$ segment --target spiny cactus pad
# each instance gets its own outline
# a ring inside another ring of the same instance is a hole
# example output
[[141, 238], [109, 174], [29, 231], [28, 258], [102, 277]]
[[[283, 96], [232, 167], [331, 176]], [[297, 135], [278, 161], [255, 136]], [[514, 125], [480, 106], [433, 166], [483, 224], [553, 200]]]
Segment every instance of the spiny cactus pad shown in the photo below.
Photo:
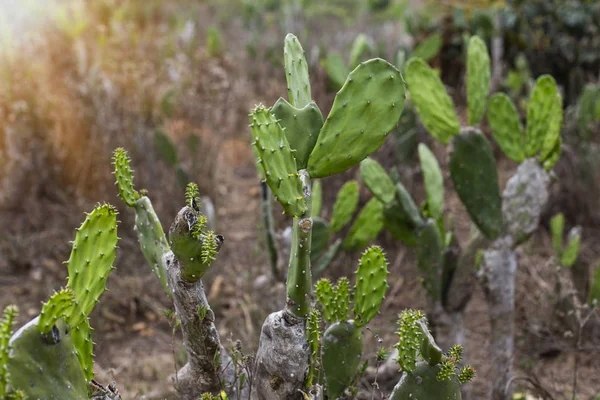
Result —
[[445, 144], [454, 136], [458, 134], [460, 129], [460, 125], [455, 112], [452, 100], [447, 93], [441, 80], [429, 66], [422, 60], [418, 58], [413, 58], [406, 64], [406, 78], [412, 102], [415, 104], [417, 112], [423, 124], [428, 132], [436, 139]]
[[417, 240], [418, 244], [417, 251], [418, 267], [423, 279], [423, 284], [429, 296], [435, 301], [440, 300], [442, 287], [442, 278], [441, 280], [444, 247], [438, 226], [433, 219], [428, 219], [418, 230], [418, 235]]
[[502, 204], [494, 155], [490, 144], [482, 133], [475, 129], [464, 129], [460, 134], [454, 137], [450, 157], [449, 168], [454, 187], [476, 226], [489, 239], [496, 239], [503, 230]]
[[293, 152], [277, 119], [264, 106], [260, 105], [254, 109], [250, 115], [251, 126], [253, 134], [253, 145], [260, 157], [259, 161], [263, 167], [268, 185], [287, 214], [291, 216], [302, 216], [306, 210], [306, 204], [303, 197], [302, 186]]
[[72, 289], [75, 294], [79, 315], [73, 317], [70, 323], [75, 327], [91, 312], [101, 295], [106, 289], [106, 282], [109, 274], [113, 268], [113, 263], [116, 257], [117, 239], [117, 212], [115, 208], [106, 204], [97, 206], [86, 218], [82, 224], [77, 230], [70, 257], [67, 262], [68, 268], [68, 287]]
[[443, 352], [435, 342], [435, 341], [429, 330], [426, 318], [422, 318], [417, 321], [417, 325], [421, 331], [421, 340], [420, 353], [423, 359], [431, 365], [435, 365], [443, 361]]
[[360, 163], [360, 172], [364, 183], [372, 194], [381, 202], [385, 205], [393, 202], [396, 193], [395, 189], [395, 185], [382, 166], [375, 160], [368, 157]]
[[311, 92], [308, 67], [303, 49], [299, 41], [295, 35], [291, 34], [287, 34], [284, 43], [284, 59], [289, 101], [295, 108], [302, 108], [311, 102]]
[[359, 199], [359, 186], [357, 181], [352, 180], [345, 183], [340, 189], [337, 195], [333, 208], [331, 223], [331, 229], [333, 232], [337, 232], [343, 228], [351, 219], [358, 205]]
[[289, 103], [284, 98], [279, 98], [271, 109], [271, 113], [275, 116], [281, 126], [284, 130], [285, 134], [291, 148], [295, 150], [294, 155], [298, 169], [302, 169], [306, 168], [309, 156], [315, 145], [321, 129], [323, 125], [323, 117], [320, 110], [315, 102], [311, 101], [302, 108], [296, 108]]
[[349, 316], [350, 302], [350, 288], [348, 279], [345, 277], [343, 277], [338, 280], [337, 284], [333, 289], [335, 309], [335, 321], [344, 321], [348, 320]]
[[48, 334], [57, 320], [63, 318], [66, 322], [70, 322], [69, 318], [73, 313], [75, 306], [75, 295], [73, 291], [67, 288], [54, 293], [46, 303], [44, 304], [40, 313], [39, 322], [39, 329], [42, 334]]
[[114, 174], [116, 178], [116, 182], [119, 194], [123, 200], [128, 206], [133, 207], [140, 196], [138, 192], [135, 189], [133, 183], [133, 172], [130, 166], [130, 161], [127, 152], [122, 148], [118, 148], [114, 151], [113, 156]]
[[554, 103], [559, 95], [555, 80], [549, 75], [542, 75], [537, 80], [529, 101], [527, 109], [526, 148], [526, 155], [529, 157], [535, 156], [541, 149], [547, 134], [550, 130], [554, 117], [552, 113], [555, 109]]
[[333, 287], [330, 281], [325, 278], [323, 278], [316, 282], [315, 288], [315, 292], [317, 300], [322, 307], [323, 315], [324, 320], [328, 323], [336, 322], [336, 316], [335, 295]]
[[467, 87], [468, 113], [468, 119], [469, 125], [477, 125], [481, 120], [485, 112], [490, 85], [490, 60], [487, 47], [484, 41], [477, 36], [472, 36], [469, 41], [467, 53], [467, 71], [466, 75]]
[[348, 234], [343, 243], [343, 247], [346, 249], [358, 250], [363, 248], [370, 242], [376, 239], [384, 226], [383, 219], [383, 204], [375, 198], [371, 198], [366, 204], [360, 212], [353, 224]]
[[4, 309], [2, 317], [0, 321], [0, 399], [7, 395], [7, 389], [9, 378], [8, 366], [9, 358], [9, 349], [10, 351], [9, 343], [12, 333], [13, 326], [18, 313], [17, 307], [13, 305], [9, 305]]
[[560, 145], [561, 131], [563, 116], [562, 97], [557, 93], [551, 106], [551, 114], [550, 112], [551, 120], [547, 132], [544, 138], [539, 158], [542, 163], [552, 156], [557, 143]]
[[309, 158], [307, 170], [313, 178], [323, 177], [344, 171], [361, 161], [380, 147], [389, 133], [398, 122], [403, 107], [405, 96], [405, 88], [402, 76], [396, 68], [382, 59], [372, 59], [359, 65], [355, 70], [350, 73], [343, 87], [337, 94], [331, 110], [319, 135], [318, 141]]
[[383, 250], [377, 246], [371, 246], [362, 254], [356, 274], [356, 283], [354, 291], [354, 316], [357, 326], [363, 326], [369, 323], [370, 321], [378, 312], [384, 299], [387, 288], [387, 278], [388, 274], [387, 263]]
[[38, 328], [38, 317], [29, 322], [14, 334], [9, 343], [11, 349], [8, 369], [11, 379], [11, 387], [15, 390], [21, 390], [31, 399], [66, 400], [75, 400], [88, 399], [87, 382], [74, 349], [71, 336], [67, 333], [69, 328], [65, 322], [59, 320], [49, 334], [42, 336]]
[[361, 33], [356, 36], [356, 37], [352, 44], [350, 52], [349, 63], [349, 68], [354, 69], [360, 62], [363, 55], [369, 51], [371, 47], [369, 42], [369, 38], [365, 34]]
[[351, 321], [339, 322], [332, 325], [324, 332], [322, 342], [322, 360], [325, 377], [328, 398], [333, 399], [339, 398], [347, 387], [352, 384], [357, 372], [363, 348], [363, 343], [361, 330]]
[[439, 381], [437, 377], [442, 367], [442, 363], [432, 366], [421, 360], [416, 366], [412, 373], [404, 372], [396, 386], [394, 388], [390, 396], [390, 400], [438, 399], [441, 400], [461, 400], [460, 383], [456, 375], [453, 375], [449, 380]]
[[425, 190], [427, 198], [427, 203], [429, 214], [433, 219], [438, 220], [442, 217], [443, 213], [444, 197], [444, 186], [442, 173], [436, 157], [426, 145], [420, 142], [418, 149], [419, 157], [425, 185]]
[[526, 139], [516, 107], [508, 96], [503, 93], [496, 93], [491, 97], [488, 108], [487, 118], [492, 130], [492, 135], [506, 156], [515, 161], [521, 163], [525, 158], [525, 149]]
[[399, 329], [397, 333], [399, 336], [399, 341], [395, 347], [398, 349], [398, 358], [396, 360], [403, 370], [409, 373], [415, 371], [417, 357], [421, 344], [423, 332], [417, 322], [424, 317], [422, 312], [418, 310], [405, 309], [399, 316], [398, 325], [399, 325]]
[[74, 350], [77, 356], [85, 376], [88, 381], [94, 378], [93, 365], [93, 343], [91, 335], [91, 328], [87, 316], [83, 321], [72, 329], [70, 333], [71, 334]]
[[166, 269], [163, 263], [163, 255], [169, 252], [170, 248], [163, 228], [149, 198], [144, 196], [136, 201], [135, 206], [135, 227], [140, 245], [141, 250], [149, 264], [152, 270], [159, 280], [165, 291], [170, 295], [170, 290], [167, 283]]

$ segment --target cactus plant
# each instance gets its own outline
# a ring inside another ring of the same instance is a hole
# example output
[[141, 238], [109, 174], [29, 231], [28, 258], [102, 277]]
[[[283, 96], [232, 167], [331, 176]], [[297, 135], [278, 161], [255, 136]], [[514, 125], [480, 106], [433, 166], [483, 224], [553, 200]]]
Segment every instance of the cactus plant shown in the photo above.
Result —
[[457, 367], [462, 357], [462, 347], [458, 345], [453, 346], [445, 356], [435, 342], [429, 331], [426, 320], [422, 312], [415, 310], [405, 310], [400, 315], [399, 322], [399, 341], [396, 346], [398, 350], [398, 356], [397, 360], [403, 371], [402, 376], [394, 388], [390, 396], [390, 400], [429, 399], [455, 399], [460, 400], [462, 397], [460, 389], [461, 384], [468, 383], [474, 376], [474, 368], [467, 366], [457, 373]]
[[581, 227], [573, 227], [569, 232], [566, 246], [563, 245], [564, 239], [563, 237], [564, 233], [564, 215], [560, 213], [551, 218], [550, 223], [553, 247], [556, 253], [560, 266], [565, 267], [572, 267], [578, 257], [581, 237]]
[[376, 246], [371, 246], [362, 255], [356, 274], [356, 283], [354, 289], [354, 300], [353, 313], [354, 319], [348, 321], [350, 297], [348, 280], [344, 278], [340, 279], [334, 288], [326, 278], [316, 283], [316, 293], [317, 299], [323, 309], [324, 320], [331, 324], [323, 334], [322, 343], [322, 364], [329, 398], [336, 399], [341, 396], [345, 389], [351, 385], [358, 371], [363, 344], [361, 328], [368, 324], [380, 309], [387, 287], [387, 262], [382, 249]]
[[357, 67], [365, 56], [373, 52], [372, 39], [360, 32], [355, 38], [351, 46], [348, 64], [345, 62], [344, 58], [339, 52], [333, 51], [328, 51], [326, 56], [321, 63], [327, 74], [329, 82], [328, 87], [338, 90], [343, 86], [350, 71]]

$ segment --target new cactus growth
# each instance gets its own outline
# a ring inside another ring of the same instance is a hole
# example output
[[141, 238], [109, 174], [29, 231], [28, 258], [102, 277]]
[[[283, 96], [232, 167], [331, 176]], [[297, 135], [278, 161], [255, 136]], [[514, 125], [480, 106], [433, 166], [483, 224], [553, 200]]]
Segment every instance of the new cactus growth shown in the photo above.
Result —
[[9, 342], [13, 332], [13, 326], [18, 313], [17, 307], [13, 305], [8, 305], [3, 311], [2, 319], [0, 321], [0, 398], [4, 398], [8, 395], [9, 372], [8, 374], [9, 351], [10, 349]]
[[458, 345], [453, 346], [445, 356], [435, 342], [429, 331], [426, 320], [420, 311], [412, 310], [406, 310], [401, 313], [399, 320], [399, 341], [397, 345], [398, 353], [398, 362], [402, 368], [403, 373], [399, 381], [390, 395], [390, 400], [429, 399], [459, 400], [462, 398], [460, 386], [473, 378], [474, 370], [468, 366], [457, 372], [457, 368], [462, 358], [462, 347]]
[[369, 323], [379, 310], [387, 289], [387, 262], [381, 248], [373, 245], [363, 253], [356, 274], [356, 283], [354, 289], [353, 319], [349, 320], [350, 300], [349, 281], [342, 277], [334, 288], [326, 278], [318, 281], [316, 285], [316, 297], [322, 308], [325, 321], [331, 324], [328, 329], [324, 332], [322, 342], [322, 360], [328, 396], [332, 399], [338, 399], [354, 380], [357, 373], [363, 346], [363, 340], [361, 328]]
[[579, 254], [581, 235], [581, 227], [573, 227], [569, 232], [567, 239], [567, 244], [563, 246], [564, 238], [564, 215], [560, 212], [551, 219], [550, 223], [553, 247], [556, 253], [560, 266], [567, 267], [573, 266]]

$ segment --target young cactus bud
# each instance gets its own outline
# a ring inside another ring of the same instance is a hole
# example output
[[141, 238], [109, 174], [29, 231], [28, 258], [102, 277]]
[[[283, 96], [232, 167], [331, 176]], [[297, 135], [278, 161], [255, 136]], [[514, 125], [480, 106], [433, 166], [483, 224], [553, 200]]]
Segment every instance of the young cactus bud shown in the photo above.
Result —
[[310, 348], [310, 359], [309, 372], [306, 381], [306, 386], [308, 387], [312, 386], [316, 370], [319, 368], [319, 350], [321, 335], [319, 324], [320, 324], [320, 312], [316, 309], [311, 309], [307, 321], [307, 338]]
[[324, 320], [328, 323], [336, 322], [336, 316], [335, 295], [333, 287], [330, 281], [325, 278], [323, 278], [316, 282], [315, 288], [315, 292], [317, 300], [321, 306], [323, 313]]
[[469, 41], [467, 52], [467, 77], [466, 75], [467, 87], [468, 117], [469, 125], [474, 126], [480, 122], [485, 112], [490, 85], [490, 60], [487, 47], [484, 41], [477, 36], [472, 36]]
[[125, 149], [121, 148], [116, 148], [113, 154], [113, 164], [115, 169], [114, 174], [116, 178], [116, 183], [118, 190], [120, 196], [129, 207], [134, 207], [136, 202], [140, 197], [139, 193], [135, 190], [133, 183], [133, 171], [131, 170], [129, 157]]
[[424, 317], [423, 313], [418, 310], [405, 310], [400, 315], [398, 321], [399, 329], [397, 333], [399, 336], [399, 341], [396, 347], [398, 351], [398, 357], [396, 361], [400, 364], [402, 370], [410, 373], [414, 371], [416, 364], [418, 352], [420, 348], [423, 333], [418, 324], [419, 320]]
[[460, 125], [454, 109], [453, 101], [447, 93], [441, 80], [429, 66], [422, 60], [418, 58], [411, 58], [406, 65], [406, 78], [412, 101], [415, 105], [418, 114], [427, 131], [436, 139], [445, 144], [448, 143], [451, 138], [459, 133]]
[[307, 168], [312, 178], [323, 177], [344, 171], [358, 163], [381, 147], [388, 134], [396, 125], [402, 112], [405, 96], [405, 88], [402, 76], [396, 68], [382, 59], [372, 59], [359, 65], [355, 70], [350, 73], [342, 89], [337, 93], [331, 110], [321, 130], [317, 143], [309, 157]]
[[337, 284], [333, 291], [334, 295], [335, 313], [335, 317], [337, 321], [344, 321], [348, 320], [349, 314], [350, 298], [349, 281], [345, 276], [339, 279]]
[[304, 51], [297, 37], [292, 34], [287, 34], [284, 43], [284, 59], [289, 101], [295, 108], [302, 108], [311, 102], [311, 90], [309, 76], [308, 65], [306, 60]]
[[281, 126], [274, 116], [260, 104], [250, 113], [250, 118], [253, 135], [253, 145], [260, 158], [258, 161], [262, 164], [268, 185], [288, 215], [296, 217], [300, 217], [305, 213], [307, 206], [303, 197], [302, 186], [295, 158]]
[[356, 283], [354, 291], [354, 316], [357, 326], [361, 327], [369, 323], [378, 312], [384, 299], [387, 288], [387, 278], [388, 274], [387, 263], [383, 250], [378, 246], [371, 246], [362, 255], [356, 274]]
[[54, 293], [47, 302], [43, 305], [38, 322], [38, 326], [41, 333], [44, 334], [48, 334], [58, 319], [63, 319], [68, 323], [70, 323], [70, 318], [76, 306], [74, 292], [70, 289], [66, 288]]
[[331, 228], [332, 232], [338, 232], [350, 221], [358, 205], [359, 199], [359, 186], [357, 181], [352, 180], [345, 183], [340, 189], [333, 207], [333, 210], [331, 220]]

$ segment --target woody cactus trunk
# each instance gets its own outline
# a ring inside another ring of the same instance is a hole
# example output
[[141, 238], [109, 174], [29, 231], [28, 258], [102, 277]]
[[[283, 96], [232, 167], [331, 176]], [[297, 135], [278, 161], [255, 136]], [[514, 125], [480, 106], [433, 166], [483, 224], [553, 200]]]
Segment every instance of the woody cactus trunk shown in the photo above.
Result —
[[[434, 332], [442, 343], [462, 342], [461, 337], [443, 338], [444, 333], [462, 334], [462, 313], [469, 299], [477, 274], [486, 294], [492, 330], [491, 350], [494, 381], [490, 393], [490, 399], [496, 400], [512, 398], [509, 382], [512, 375], [514, 339], [514, 302], [517, 261], [515, 249], [538, 228], [541, 214], [548, 200], [551, 180], [548, 172], [560, 157], [560, 128], [562, 120], [562, 101], [552, 76], [543, 76], [538, 79], [528, 106], [527, 129], [524, 133], [516, 108], [505, 94], [496, 94], [488, 100], [490, 75], [488, 50], [481, 39], [474, 37], [469, 42], [467, 58], [467, 91], [469, 127], [461, 128], [452, 101], [439, 78], [425, 62], [419, 59], [411, 59], [406, 66], [406, 75], [411, 97], [424, 126], [434, 138], [445, 144], [451, 142], [449, 169], [454, 188], [478, 231], [451, 270], [447, 299], [434, 307]], [[493, 136], [507, 157], [519, 163], [517, 171], [507, 184], [501, 197], [492, 148], [485, 136], [476, 128], [486, 113]], [[461, 329], [452, 328], [451, 324], [456, 324]]]

